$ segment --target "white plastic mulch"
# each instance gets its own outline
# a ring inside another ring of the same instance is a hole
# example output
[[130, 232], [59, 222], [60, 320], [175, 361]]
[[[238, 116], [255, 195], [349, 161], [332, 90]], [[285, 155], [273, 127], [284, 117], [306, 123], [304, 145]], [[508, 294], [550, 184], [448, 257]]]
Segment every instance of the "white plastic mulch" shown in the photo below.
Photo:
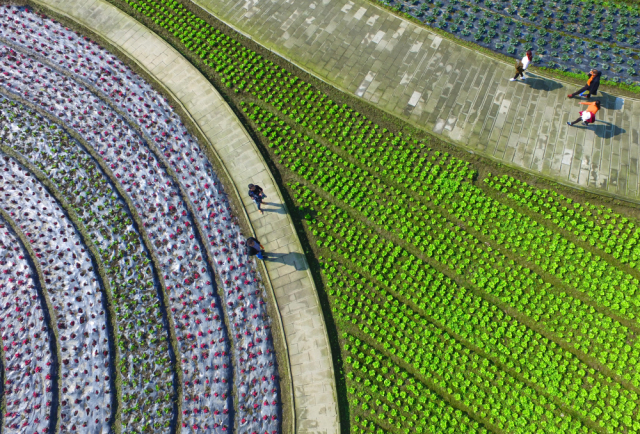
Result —
[[58, 330], [61, 359], [60, 400], [61, 415], [60, 432], [71, 432], [81, 430], [88, 433], [108, 433], [112, 399], [109, 383], [111, 371], [105, 311], [102, 292], [91, 260], [78, 233], [56, 202], [39, 182], [11, 158], [3, 156], [0, 160], [0, 206], [7, 212], [27, 238], [36, 255], [44, 275], [46, 287], [54, 310], [53, 321]]
[[0, 219], [0, 330], [5, 361], [4, 385], [7, 410], [3, 419], [4, 431], [15, 433], [46, 433], [50, 427], [50, 414], [52, 403], [52, 382], [55, 377], [55, 366], [52, 352], [56, 350], [49, 340], [49, 325], [45, 316], [47, 311], [46, 303], [36, 288], [37, 280], [36, 273], [28, 261], [28, 254], [6, 222]]
[[[183, 422], [196, 431], [220, 429], [231, 426], [229, 421], [218, 423], [203, 414], [204, 407], [220, 409], [220, 417], [230, 410], [230, 379], [234, 380], [238, 388], [237, 429], [243, 433], [274, 433], [280, 430], [280, 404], [277, 369], [265, 303], [265, 296], [253, 263], [244, 253], [243, 240], [225, 194], [205, 155], [166, 102], [142, 80], [117, 59], [94, 43], [30, 12], [17, 12], [17, 8], [2, 8], [0, 35], [13, 45], [1, 53], [0, 86], [38, 105], [78, 132], [103, 158], [134, 203], [156, 248], [163, 267], [162, 273], [171, 297], [171, 306], [177, 326], [184, 378]], [[234, 375], [224, 370], [224, 364], [230, 369], [230, 360], [224, 356], [224, 328], [218, 330], [207, 325], [207, 318], [215, 318], [221, 306], [211, 306], [214, 288], [202, 247], [206, 248], [214, 270], [222, 282], [226, 315], [231, 325], [232, 346], [237, 364]], [[175, 179], [163, 168], [163, 163], [171, 166], [176, 174]], [[189, 202], [196, 215], [190, 215], [184, 200]], [[219, 370], [214, 376], [207, 370], [217, 365]], [[222, 333], [217, 340], [205, 337], [210, 334]], [[97, 94], [92, 93], [83, 82], [97, 89]], [[134, 126], [143, 130], [144, 138], [138, 134]], [[206, 391], [218, 389], [217, 397]], [[119, 109], [125, 116], [118, 114], [109, 104]], [[197, 242], [202, 235], [204, 246]], [[60, 72], [73, 75], [73, 80]], [[196, 222], [202, 231], [194, 228]]]

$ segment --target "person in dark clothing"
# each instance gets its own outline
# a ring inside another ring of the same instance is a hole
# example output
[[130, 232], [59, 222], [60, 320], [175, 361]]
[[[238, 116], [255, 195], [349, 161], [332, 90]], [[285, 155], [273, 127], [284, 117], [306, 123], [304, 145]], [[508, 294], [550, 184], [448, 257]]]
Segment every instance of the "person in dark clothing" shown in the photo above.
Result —
[[249, 190], [248, 194], [254, 201], [255, 202], [260, 213], [263, 214], [263, 212], [261, 209], [262, 199], [266, 197], [266, 195], [261, 187], [257, 185], [251, 184], [248, 185]]
[[257, 256], [259, 260], [264, 260], [263, 253], [264, 248], [261, 244], [257, 239], [253, 237], [249, 237], [246, 242], [247, 252], [249, 256]]
[[590, 98], [592, 96], [597, 95], [597, 91], [600, 83], [601, 72], [593, 68], [588, 75], [588, 79], [586, 85], [577, 91], [571, 94], [567, 95], [569, 99], [572, 98], [576, 95], [578, 95], [586, 91], [587, 91], [587, 98]]

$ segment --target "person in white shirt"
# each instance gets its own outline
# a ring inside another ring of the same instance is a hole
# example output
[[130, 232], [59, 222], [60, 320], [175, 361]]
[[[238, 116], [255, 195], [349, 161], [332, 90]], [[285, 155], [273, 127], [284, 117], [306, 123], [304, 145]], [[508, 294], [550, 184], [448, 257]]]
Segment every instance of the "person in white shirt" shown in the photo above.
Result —
[[509, 80], [512, 81], [516, 81], [520, 77], [524, 80], [526, 77], [524, 72], [529, 65], [532, 59], [532, 51], [528, 50], [525, 55], [516, 65], [516, 73], [514, 77]]

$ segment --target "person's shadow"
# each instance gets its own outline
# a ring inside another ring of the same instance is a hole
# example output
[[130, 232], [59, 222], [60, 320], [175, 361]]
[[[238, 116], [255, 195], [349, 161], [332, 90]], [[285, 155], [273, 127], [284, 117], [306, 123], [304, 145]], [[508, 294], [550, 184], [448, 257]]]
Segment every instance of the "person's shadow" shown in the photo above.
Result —
[[[286, 214], [286, 210], [284, 204], [277, 203], [273, 202], [264, 202], [264, 200], [261, 204], [261, 207], [264, 212], [273, 212], [279, 214]], [[267, 208], [263, 207], [266, 205], [271, 207], [273, 208]]]
[[308, 266], [307, 262], [303, 254], [296, 252], [282, 253], [264, 252], [263, 255], [264, 261], [267, 262], [279, 263], [294, 266], [296, 270], [307, 270]]
[[612, 110], [621, 110], [624, 104], [624, 98], [616, 97], [612, 95], [600, 92], [600, 96], [594, 96], [589, 99], [585, 99], [585, 101], [592, 102], [597, 100], [600, 101], [601, 108]]
[[534, 75], [530, 73], [526, 73], [527, 78], [523, 80], [519, 80], [519, 82], [529, 85], [530, 88], [536, 90], [553, 91], [563, 87], [563, 85], [556, 81], [539, 76]]
[[596, 120], [593, 125], [589, 125], [585, 126], [574, 125], [575, 127], [586, 130], [593, 131], [597, 137], [608, 139], [614, 137], [618, 135], [626, 132], [626, 130], [613, 124], [609, 122]]

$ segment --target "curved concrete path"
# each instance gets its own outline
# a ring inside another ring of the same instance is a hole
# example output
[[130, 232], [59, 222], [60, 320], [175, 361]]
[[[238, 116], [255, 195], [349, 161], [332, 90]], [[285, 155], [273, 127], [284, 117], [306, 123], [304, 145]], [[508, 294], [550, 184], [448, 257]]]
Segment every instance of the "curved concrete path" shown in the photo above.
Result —
[[[250, 226], [268, 251], [282, 254], [276, 262], [267, 262], [267, 280], [274, 292], [281, 318], [272, 318], [283, 326], [290, 365], [280, 367], [291, 371], [295, 417], [290, 427], [283, 426], [283, 432], [339, 433], [339, 423], [335, 380], [328, 337], [317, 293], [300, 243], [280, 193], [259, 151], [235, 115], [212, 85], [180, 54], [153, 32], [115, 7], [102, 0], [31, 0], [35, 3], [67, 17], [100, 35], [144, 69], [180, 103], [209, 142], [237, 190], [244, 193], [250, 181], [261, 185], [269, 196], [268, 201], [277, 205], [267, 207], [264, 215], [260, 215], [249, 198], [241, 194]], [[283, 400], [292, 399], [283, 388]]]
[[366, 0], [191, 0], [196, 4], [257, 42], [330, 84], [364, 99], [426, 130], [437, 133], [471, 150], [536, 174], [542, 174], [563, 183], [617, 195], [635, 201], [640, 200], [639, 157], [640, 101], [608, 95], [602, 99], [604, 108], [598, 114], [598, 123], [588, 128], [567, 126], [566, 122], [577, 118], [580, 107], [577, 101], [565, 98], [577, 87], [535, 75], [522, 83], [509, 82], [515, 67], [487, 57], [441, 37], [425, 28], [398, 17]]

